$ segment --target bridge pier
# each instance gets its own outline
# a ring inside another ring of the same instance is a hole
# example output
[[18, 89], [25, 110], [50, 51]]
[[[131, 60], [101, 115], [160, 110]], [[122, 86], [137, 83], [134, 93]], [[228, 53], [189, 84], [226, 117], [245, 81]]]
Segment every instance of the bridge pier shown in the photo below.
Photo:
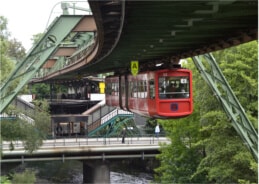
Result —
[[108, 163], [104, 161], [96, 160], [94, 161], [83, 161], [83, 183], [95, 183], [102, 184], [100, 183], [106, 184], [110, 183], [110, 169]]

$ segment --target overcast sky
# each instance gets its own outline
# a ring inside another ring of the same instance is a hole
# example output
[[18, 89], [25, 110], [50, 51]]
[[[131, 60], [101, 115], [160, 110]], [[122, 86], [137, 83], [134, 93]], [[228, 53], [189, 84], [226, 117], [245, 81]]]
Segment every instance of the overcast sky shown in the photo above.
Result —
[[[46, 28], [49, 18], [50, 20], [49, 25], [53, 19], [58, 16], [62, 13], [61, 4], [57, 4], [62, 0], [1, 0], [0, 7], [0, 16], [3, 16], [8, 19], [8, 29], [11, 34], [11, 38], [15, 38], [20, 41], [27, 51], [32, 47], [32, 36], [38, 33], [43, 33]], [[77, 6], [87, 6], [87, 0], [85, 0], [83, 4], [78, 3]]]

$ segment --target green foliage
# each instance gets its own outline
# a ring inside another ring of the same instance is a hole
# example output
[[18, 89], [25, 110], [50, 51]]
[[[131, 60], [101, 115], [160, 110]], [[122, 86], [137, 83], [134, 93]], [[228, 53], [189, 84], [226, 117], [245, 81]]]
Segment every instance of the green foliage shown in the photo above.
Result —
[[0, 16], [0, 38], [1, 40], [8, 39], [8, 38], [10, 34], [7, 28], [8, 22], [6, 18], [2, 16]]
[[10, 56], [10, 57], [15, 59], [16, 62], [22, 61], [24, 58], [26, 54], [25, 49], [22, 45], [22, 43], [18, 41], [14, 38], [14, 39], [9, 40], [8, 51], [8, 56]]
[[23, 129], [25, 129], [19, 120], [1, 120], [1, 135], [3, 139], [3, 140], [10, 141], [14, 141], [24, 137], [23, 133]]
[[[150, 135], [154, 134], [154, 131], [157, 124], [157, 120], [153, 118], [148, 118], [146, 121], [145, 128], [145, 132], [146, 134], [150, 134]], [[160, 133], [162, 133], [162, 129], [160, 129]]]
[[[34, 123], [29, 123], [19, 117], [15, 120], [1, 120], [1, 139], [11, 141], [10, 145], [10, 149], [14, 149], [12, 142], [16, 140], [20, 140], [24, 141], [26, 149], [30, 152], [36, 149], [41, 145], [43, 140], [49, 132], [50, 124], [50, 116], [48, 111], [48, 107], [46, 102], [39, 102], [42, 107], [36, 108], [35, 112], [29, 112], [27, 111], [23, 112], [10, 105], [5, 112], [10, 115], [14, 114], [17, 115], [21, 113], [26, 115], [34, 119]], [[7, 28], [8, 20], [0, 15], [0, 85], [7, 80], [11, 72], [14, 68], [15, 63], [23, 59], [25, 55], [25, 50], [21, 43], [16, 40], [15, 38], [10, 40], [9, 38], [10, 34]], [[10, 91], [14, 89], [19, 81], [18, 77], [16, 80], [8, 90]], [[27, 88], [23, 88], [20, 92], [25, 92]], [[42, 88], [46, 88], [45, 86]]]
[[19, 183], [34, 184], [36, 180], [35, 173], [35, 172], [28, 170], [26, 170], [22, 173], [18, 173], [14, 174], [12, 179], [12, 183]]
[[156, 180], [161, 183], [195, 183], [204, 181], [204, 177], [201, 175], [192, 176], [196, 169], [200, 161], [203, 156], [203, 147], [195, 145], [200, 136], [198, 120], [198, 112], [194, 112], [193, 115], [183, 119], [173, 120], [159, 120], [159, 122], [165, 129], [167, 133], [170, 137], [172, 144], [168, 145], [162, 147], [162, 153], [156, 157], [161, 161], [161, 166], [155, 170], [157, 174]]
[[[201, 119], [206, 120], [206, 124], [204, 124], [200, 130], [203, 137], [197, 144], [203, 145], [206, 153], [206, 158], [202, 159], [200, 163], [196, 173], [193, 175], [202, 174], [206, 175], [209, 182], [226, 183], [234, 183], [238, 182], [238, 179], [243, 179], [252, 181], [256, 181], [256, 174], [250, 167], [250, 162], [253, 162], [253, 159], [251, 155], [243, 144], [242, 140], [238, 136], [233, 128], [227, 120], [224, 113], [221, 111], [212, 111], [205, 114]], [[247, 173], [242, 174], [245, 169]]]
[[[9, 76], [12, 70], [14, 70], [15, 64], [19, 61], [23, 59], [25, 55], [25, 49], [22, 45], [20, 41], [19, 43], [15, 38], [11, 40], [9, 38], [10, 34], [7, 28], [8, 20], [4, 17], [0, 16], [0, 84], [2, 84]], [[17, 84], [14, 83], [10, 88], [10, 90], [14, 89]], [[15, 80], [18, 82], [18, 79]]]
[[8, 178], [7, 176], [0, 176], [0, 180], [1, 184], [11, 184], [11, 182]]
[[9, 75], [10, 75], [10, 71], [12, 71], [14, 67], [14, 62], [12, 62], [12, 60], [8, 57], [7, 53], [8, 49], [8, 44], [7, 40], [1, 39], [0, 40], [0, 75], [1, 73], [0, 78], [0, 83], [1, 83], [6, 80]]
[[33, 84], [32, 87], [32, 94], [35, 94], [37, 99], [44, 99], [48, 96], [50, 95], [50, 86], [49, 84], [41, 83], [36, 83], [38, 84]]
[[220, 67], [223, 71], [224, 74], [235, 93], [240, 102], [245, 109], [247, 114], [251, 114], [254, 117], [258, 117], [258, 45], [257, 41], [253, 41], [236, 47], [234, 47], [213, 53], [215, 57], [220, 63]]
[[34, 119], [35, 123], [35, 125], [37, 128], [38, 129], [46, 135], [47, 134], [50, 132], [50, 126], [51, 118], [49, 113], [48, 108], [49, 107], [47, 101], [41, 101], [41, 105], [42, 104], [40, 108], [36, 110], [36, 113], [32, 113], [30, 116]]
[[[8, 21], [3, 17], [0, 17], [0, 32], [1, 30], [0, 39], [0, 67], [0, 73], [1, 73], [0, 77], [0, 81], [1, 83], [5, 82], [8, 78], [13, 70], [15, 69], [15, 65], [20, 62], [25, 58], [26, 52], [21, 42], [20, 42], [15, 38], [9, 39], [10, 34], [7, 28]], [[13, 83], [8, 90], [10, 91], [14, 89], [17, 85], [18, 84], [20, 79], [18, 77]], [[21, 91], [20, 89], [20, 93], [24, 93], [28, 91], [26, 85]]]
[[33, 45], [37, 44], [44, 35], [44, 33], [39, 33], [32, 36], [34, 37], [30, 40], [33, 42]]
[[[231, 124], [228, 120], [219, 103], [213, 95], [211, 91], [203, 80], [189, 58], [185, 67], [192, 69], [193, 73], [193, 78], [194, 100], [195, 109], [193, 114], [186, 118], [178, 120], [169, 120], [161, 123], [171, 139], [172, 144], [162, 148], [162, 153], [157, 157], [161, 162], [161, 166], [156, 169], [156, 180], [162, 183], [233, 183], [256, 183], [258, 180], [257, 170], [258, 166], [251, 154]], [[258, 121], [258, 69], [257, 42], [255, 41], [240, 46], [213, 53], [230, 85], [234, 91], [252, 123], [257, 127]]]
[[45, 101], [38, 101], [37, 100], [36, 105], [35, 111], [32, 112], [28, 111], [24, 112], [20, 111], [13, 107], [8, 107], [7, 113], [10, 114], [14, 114], [19, 115], [17, 114], [22, 113], [26, 115], [34, 120], [34, 123], [29, 123], [26, 121], [19, 118], [17, 118], [14, 120], [2, 120], [1, 123], [1, 135], [2, 139], [7, 141], [11, 141], [10, 146], [11, 149], [12, 147], [12, 142], [18, 140], [19, 140], [23, 141], [25, 145], [25, 148], [30, 154], [40, 146], [42, 145], [42, 142], [50, 132], [50, 121], [51, 123], [50, 115], [48, 111], [48, 103]]

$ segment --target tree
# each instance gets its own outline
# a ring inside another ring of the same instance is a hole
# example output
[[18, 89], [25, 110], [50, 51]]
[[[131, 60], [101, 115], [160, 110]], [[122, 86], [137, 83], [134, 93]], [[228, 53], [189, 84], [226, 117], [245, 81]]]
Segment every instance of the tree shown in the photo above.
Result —
[[20, 140], [24, 142], [25, 148], [27, 151], [31, 153], [42, 145], [43, 140], [50, 134], [50, 121], [51, 123], [50, 115], [48, 109], [49, 109], [47, 101], [37, 101], [35, 105], [35, 110], [31, 112], [29, 111], [23, 111], [19, 110], [15, 107], [11, 106], [7, 109], [6, 113], [11, 114], [15, 114], [17, 115], [21, 113], [26, 115], [34, 120], [34, 123], [27, 122], [26, 120], [17, 117], [16, 119], [11, 122], [9, 121], [11, 120], [2, 120], [1, 123], [1, 133], [2, 139], [7, 141], [11, 141], [10, 148], [12, 148], [11, 144], [12, 144], [13, 141]]
[[[25, 147], [29, 152], [31, 152], [36, 149], [42, 144], [42, 140], [46, 138], [47, 134], [49, 133], [50, 123], [50, 116], [48, 110], [48, 106], [46, 101], [35, 102], [37, 108], [32, 112], [24, 111], [20, 110], [15, 107], [11, 105], [5, 110], [5, 113], [12, 115], [16, 115], [18, 117], [14, 120], [1, 120], [1, 140], [6, 140], [11, 141], [20, 140], [24, 141]], [[0, 46], [1, 68], [0, 66], [1, 75], [0, 79], [1, 83], [5, 81], [13, 68], [15, 62], [11, 58], [16, 58], [22, 59], [25, 55], [25, 50], [21, 43], [16, 40], [15, 38], [11, 40], [9, 38], [10, 35], [7, 26], [8, 23], [6, 18], [0, 16]], [[30, 123], [23, 119], [19, 118], [18, 114], [24, 114], [33, 119], [35, 123]], [[15, 83], [14, 86], [10, 86], [10, 90], [15, 87]], [[10, 149], [14, 148], [13, 147], [11, 142]]]
[[2, 82], [6, 80], [6, 79], [10, 73], [10, 71], [14, 68], [14, 64], [8, 56], [8, 39], [9, 33], [7, 29], [7, 19], [2, 16], [0, 16], [0, 67], [0, 84], [2, 84]]
[[7, 26], [8, 22], [6, 18], [2, 16], [0, 16], [0, 38], [1, 40], [5, 40], [8, 39], [8, 38], [10, 34], [7, 28]]
[[[238, 181], [257, 182], [257, 172], [255, 168], [256, 163], [238, 135], [228, 120], [224, 112], [218, 106], [211, 109], [205, 108], [201, 113], [201, 117], [200, 122], [202, 126], [201, 132], [203, 136], [200, 143], [204, 145], [206, 152], [206, 157], [201, 161], [196, 173], [194, 174], [201, 173], [206, 174], [209, 182], [226, 183], [237, 183]], [[251, 121], [256, 125], [257, 119], [258, 94], [257, 79], [258, 74], [257, 49], [257, 42], [252, 42], [213, 53], [230, 85], [237, 96], [244, 109], [248, 110], [247, 113]], [[208, 106], [209, 99], [205, 99], [205, 101], [199, 101], [200, 106]], [[199, 92], [204, 95], [204, 90]], [[217, 101], [213, 102], [218, 105]]]
[[11, 61], [10, 58], [6, 57], [7, 56], [3, 53], [5, 52], [4, 44], [1, 40], [0, 45], [0, 49], [1, 47], [0, 52], [1, 52], [0, 55], [0, 83], [1, 84], [7, 79], [10, 74], [10, 71], [12, 71], [14, 67], [14, 62]]
[[41, 83], [35, 83], [37, 84], [32, 84], [31, 90], [32, 94], [35, 94], [37, 99], [43, 99], [47, 98], [50, 94], [50, 86], [49, 84]]
[[[162, 149], [162, 153], [157, 157], [161, 162], [161, 166], [156, 170], [158, 174], [158, 181], [167, 183], [172, 182], [184, 183], [188, 182], [211, 183], [220, 183], [257, 182], [257, 164], [228, 120], [219, 103], [213, 96], [212, 92], [205, 83], [194, 67], [190, 59], [186, 67], [193, 70], [193, 83], [195, 108], [194, 112], [190, 117], [179, 120], [173, 120], [166, 122], [162, 122], [165, 130], [172, 140], [172, 144]], [[251, 42], [246, 44], [235, 47], [214, 53], [216, 60], [220, 62], [220, 67], [225, 75], [231, 86], [244, 108], [248, 110], [247, 112], [252, 122], [256, 125], [257, 119], [258, 90], [257, 83], [258, 69], [257, 54], [257, 42]], [[183, 140], [189, 140], [186, 132], [191, 132], [192, 142], [192, 150], [185, 144]], [[236, 81], [242, 81], [241, 85]], [[191, 121], [193, 126], [189, 126]], [[249, 92], [245, 92], [248, 88]]]
[[[9, 77], [10, 73], [14, 68], [15, 64], [17, 64], [17, 61], [19, 61], [23, 59], [25, 55], [25, 49], [22, 45], [20, 41], [19, 43], [15, 38], [10, 40], [10, 38], [9, 40], [10, 34], [7, 28], [8, 21], [7, 20], [7, 19], [1, 16], [0, 17], [0, 67], [0, 82], [1, 84]], [[14, 84], [10, 89], [15, 88], [13, 87], [17, 85], [15, 84]]]
[[194, 176], [199, 175], [205, 175], [208, 182], [225, 183], [238, 183], [239, 180], [243, 180], [251, 182], [255, 182], [257, 179], [256, 169], [255, 171], [251, 164], [255, 162], [251, 154], [244, 145], [242, 141], [235, 131], [233, 127], [229, 124], [225, 115], [222, 111], [212, 111], [207, 113], [203, 116], [201, 121], [205, 121], [206, 125], [204, 124], [200, 131], [203, 136], [201, 140], [197, 143], [204, 147], [206, 155], [201, 161]]
[[17, 41], [18, 40], [14, 38], [10, 40], [9, 39], [8, 50], [8, 56], [12, 58], [17, 62], [19, 62], [23, 60], [26, 54], [25, 48], [23, 47], [21, 42]]
[[26, 170], [22, 173], [16, 173], [11, 177], [13, 177], [12, 180], [13, 183], [19, 183], [34, 184], [36, 181], [35, 173], [34, 171]]
[[193, 115], [183, 119], [173, 120], [167, 120], [163, 121], [159, 120], [159, 122], [165, 129], [171, 140], [171, 145], [163, 145], [161, 150], [162, 154], [158, 155], [157, 157], [161, 162], [161, 166], [154, 171], [158, 174], [155, 177], [159, 183], [201, 183], [205, 181], [204, 175], [197, 175], [194, 177], [191, 176], [195, 173], [198, 166], [203, 156], [203, 147], [195, 145], [200, 136], [198, 120], [198, 111], [195, 111]]
[[31, 40], [33, 43], [34, 46], [37, 42], [38, 44], [38, 42], [44, 35], [44, 33], [40, 33], [33, 35], [33, 38]]
[[220, 68], [222, 68], [224, 74], [231, 86], [234, 90], [235, 94], [251, 119], [250, 119], [254, 124], [255, 127], [257, 127], [257, 122], [256, 118], [258, 117], [258, 45], [257, 41], [253, 41], [248, 43], [217, 52], [213, 53], [214, 56], [220, 64]]

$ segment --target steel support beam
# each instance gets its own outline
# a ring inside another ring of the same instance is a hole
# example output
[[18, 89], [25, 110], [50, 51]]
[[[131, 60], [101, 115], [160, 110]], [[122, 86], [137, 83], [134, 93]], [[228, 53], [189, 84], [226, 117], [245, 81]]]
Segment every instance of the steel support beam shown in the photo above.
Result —
[[44, 64], [48, 59], [54, 52], [58, 47], [62, 41], [63, 41], [79, 22], [84, 16], [78, 16], [72, 15], [74, 16], [61, 16], [56, 19], [52, 24], [39, 42], [30, 51], [23, 62], [20, 62], [15, 69], [10, 75], [7, 81], [1, 86], [0, 91], [0, 114], [6, 108], [18, 93], [36, 73]]
[[[249, 120], [245, 112], [231, 88], [224, 76], [222, 72], [212, 54], [206, 54], [204, 55], [196, 56], [192, 58], [197, 68], [201, 74], [216, 96], [218, 100], [222, 105], [224, 110], [231, 121], [233, 126], [239, 135], [243, 140], [257, 162], [258, 160], [258, 135], [254, 128], [252, 124]], [[204, 61], [206, 64], [201, 63]]]

